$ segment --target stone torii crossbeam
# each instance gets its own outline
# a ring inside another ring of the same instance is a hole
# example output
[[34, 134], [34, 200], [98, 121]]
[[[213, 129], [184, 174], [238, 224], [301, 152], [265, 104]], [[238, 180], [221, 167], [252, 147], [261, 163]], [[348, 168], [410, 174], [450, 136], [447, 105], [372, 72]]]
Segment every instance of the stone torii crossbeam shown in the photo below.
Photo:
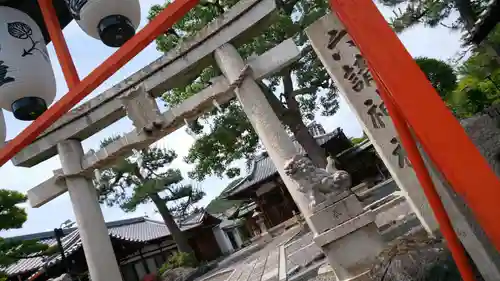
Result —
[[[234, 86], [222, 76], [212, 79], [212, 85], [177, 106], [161, 114], [156, 103], [142, 85], [133, 89], [121, 100], [136, 128], [119, 139], [96, 152], [94, 151], [84, 154], [80, 141], [74, 140], [66, 140], [58, 143], [57, 147], [63, 168], [55, 171], [53, 177], [27, 192], [30, 204], [34, 207], [39, 207], [67, 191], [69, 192], [79, 230], [82, 240], [84, 251], [92, 280], [121, 280], [119, 269], [117, 264], [97, 198], [97, 193], [92, 183], [93, 170], [105, 168], [117, 159], [129, 155], [133, 149], [140, 149], [146, 147], [184, 125], [184, 121], [189, 118], [194, 118], [213, 108], [234, 98]], [[247, 62], [253, 70], [252, 76], [257, 79], [261, 79], [271, 74], [290, 63], [298, 59], [300, 52], [292, 40], [288, 40], [263, 54]]]
[[[222, 76], [214, 78], [211, 85], [178, 106], [161, 114], [153, 98], [175, 86], [181, 86], [197, 75], [204, 68], [215, 61], [212, 54], [217, 48], [228, 42], [238, 45], [250, 39], [256, 30], [263, 28], [269, 23], [268, 19], [277, 8], [273, 0], [246, 0], [239, 2], [222, 16], [211, 23], [197, 35], [181, 44], [172, 52], [168, 53], [111, 89], [82, 105], [66, 115], [34, 143], [26, 148], [13, 159], [13, 163], [28, 166], [34, 165], [58, 153], [62, 164], [62, 169], [56, 170], [53, 177], [27, 192], [29, 201], [33, 207], [39, 207], [67, 191], [70, 196], [79, 230], [91, 279], [95, 281], [117, 281], [122, 279], [97, 198], [97, 192], [92, 183], [93, 171], [106, 167], [119, 157], [126, 157], [132, 150], [146, 147], [184, 125], [186, 121], [234, 98], [234, 85]], [[300, 52], [292, 40], [288, 40], [260, 56], [251, 58], [247, 62], [248, 66], [254, 79], [262, 79], [299, 58]], [[84, 154], [81, 141], [126, 115], [133, 121], [135, 129], [102, 149]]]
[[[131, 90], [122, 100], [124, 106], [128, 108], [127, 115], [133, 122], [135, 129], [97, 151], [92, 150], [82, 156], [80, 168], [70, 175], [64, 173], [62, 168], [54, 171], [54, 176], [28, 191], [28, 199], [31, 206], [37, 208], [59, 196], [68, 190], [64, 179], [69, 176], [82, 176], [92, 178], [96, 169], [104, 169], [121, 157], [125, 157], [131, 154], [133, 149], [140, 149], [145, 148], [185, 125], [184, 120], [191, 120], [212, 109], [218, 104], [224, 104], [235, 97], [234, 92], [226, 78], [219, 76], [212, 79], [211, 85], [186, 100], [177, 106], [161, 114], [156, 103], [142, 85]], [[258, 80], [265, 78], [299, 58], [300, 52], [293, 41], [289, 39], [260, 56], [249, 60], [248, 64], [253, 71], [253, 77]], [[138, 113], [148, 113], [143, 115]]]
[[197, 76], [204, 68], [215, 63], [212, 55], [215, 49], [228, 42], [238, 46], [246, 42], [270, 23], [275, 9], [274, 1], [264, 0], [240, 0], [221, 16], [213, 21], [192, 37], [184, 40], [177, 47], [114, 86], [79, 106], [71, 110], [52, 125], [33, 142], [11, 159], [14, 165], [24, 167], [31, 167], [44, 161], [57, 154], [56, 146], [58, 142], [68, 139], [75, 139], [84, 140], [117, 121], [126, 116], [120, 97], [127, 94], [132, 88], [142, 84], [146, 91], [153, 96], [158, 97], [170, 89], [187, 85], [189, 81]]

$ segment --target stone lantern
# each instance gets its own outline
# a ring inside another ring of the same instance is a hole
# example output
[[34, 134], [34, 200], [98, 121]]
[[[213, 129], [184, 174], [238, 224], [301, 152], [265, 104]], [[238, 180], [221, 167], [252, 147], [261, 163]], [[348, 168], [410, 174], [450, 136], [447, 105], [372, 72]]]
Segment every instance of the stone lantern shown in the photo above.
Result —
[[252, 218], [256, 219], [256, 223], [258, 224], [261, 231], [260, 237], [263, 238], [264, 242], [265, 242], [269, 241], [272, 237], [268, 231], [267, 227], [265, 224], [265, 218], [263, 213], [256, 210], [255, 210], [252, 216]]

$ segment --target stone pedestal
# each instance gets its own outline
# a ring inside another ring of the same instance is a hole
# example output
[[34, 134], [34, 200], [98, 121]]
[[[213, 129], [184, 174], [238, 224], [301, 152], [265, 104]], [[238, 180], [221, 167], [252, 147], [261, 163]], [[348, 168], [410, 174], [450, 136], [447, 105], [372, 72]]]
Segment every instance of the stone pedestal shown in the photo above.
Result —
[[329, 262], [339, 281], [352, 280], [359, 280], [370, 268], [378, 255], [383, 249], [384, 243], [374, 222], [375, 218], [371, 211], [366, 212], [355, 195], [351, 194], [346, 196], [341, 194], [334, 203], [320, 209], [321, 206], [317, 206], [315, 211], [310, 219], [315, 225], [317, 231], [314, 237], [314, 241], [324, 252]]

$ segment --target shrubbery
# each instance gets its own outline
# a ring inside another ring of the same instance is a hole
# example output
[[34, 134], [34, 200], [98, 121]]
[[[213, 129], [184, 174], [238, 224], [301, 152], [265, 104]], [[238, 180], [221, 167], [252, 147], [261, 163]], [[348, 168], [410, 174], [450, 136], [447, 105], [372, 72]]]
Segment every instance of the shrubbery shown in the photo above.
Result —
[[194, 256], [194, 255], [188, 253], [182, 252], [175, 252], [174, 254], [169, 257], [169, 258], [162, 266], [159, 270], [159, 275], [161, 276], [166, 271], [170, 269], [182, 267], [194, 268], [199, 264]]

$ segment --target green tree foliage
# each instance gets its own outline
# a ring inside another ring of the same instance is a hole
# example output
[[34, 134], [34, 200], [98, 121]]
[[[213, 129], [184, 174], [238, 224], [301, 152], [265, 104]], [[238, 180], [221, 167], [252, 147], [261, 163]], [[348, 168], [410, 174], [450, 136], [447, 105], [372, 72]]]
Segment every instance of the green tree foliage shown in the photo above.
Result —
[[[457, 83], [457, 77], [452, 67], [446, 63], [442, 61], [430, 58], [417, 58], [416, 61], [431, 83], [448, 106], [458, 118], [465, 118], [481, 112], [492, 104], [500, 101], [500, 70], [489, 72], [484, 70], [494, 66], [487, 63], [492, 62], [491, 57], [487, 54], [478, 52], [473, 55], [460, 67], [458, 71], [461, 75], [461, 79]], [[481, 66], [484, 63], [488, 64]]]
[[[458, 68], [458, 73], [461, 78], [456, 89], [453, 93], [450, 101], [454, 106], [459, 117], [468, 117], [482, 111], [492, 104], [500, 102], [500, 70], [499, 65], [495, 57], [496, 55], [483, 46], [475, 49], [471, 56]], [[500, 26], [498, 26], [489, 36], [490, 42], [496, 46], [500, 46]]]
[[[337, 89], [310, 46], [304, 33], [305, 28], [328, 11], [328, 2], [324, 0], [277, 0], [279, 12], [271, 26], [238, 49], [242, 57], [246, 58], [253, 54], [259, 55], [291, 37], [302, 49], [301, 59], [263, 82], [259, 84], [275, 112], [282, 122], [286, 126], [308, 153], [314, 163], [322, 167], [325, 165], [325, 153], [308, 132], [304, 122], [312, 120], [319, 109], [323, 115], [332, 115], [338, 110]], [[208, 175], [214, 174], [218, 176], [226, 175], [233, 178], [241, 173], [237, 168], [227, 168], [236, 160], [250, 157], [259, 147], [259, 140], [238, 103], [233, 101], [223, 106], [223, 112], [212, 112], [205, 115], [192, 125], [190, 129], [198, 133], [198, 138], [186, 158], [186, 162], [196, 164], [190, 176], [196, 179], [202, 179]], [[192, 10], [170, 30], [165, 35], [158, 38], [156, 42], [160, 51], [167, 52], [173, 48], [184, 38], [191, 36], [236, 3], [238, 0], [218, 0], [210, 2], [204, 1]], [[208, 67], [189, 86], [168, 91], [163, 97], [167, 105], [172, 107], [204, 88], [212, 77], [221, 73], [215, 67]], [[151, 8], [149, 18], [153, 18], [170, 3], [161, 6], [157, 5]], [[206, 130], [202, 123], [210, 124]]]
[[[474, 28], [481, 14], [489, 6], [489, 1], [479, 0], [379, 0], [384, 5], [394, 8], [394, 15], [391, 20], [391, 24], [396, 32], [401, 32], [415, 25], [420, 24], [430, 27], [435, 27], [439, 25], [446, 26], [453, 30], [467, 31], [463, 34], [469, 34]], [[470, 48], [463, 53], [464, 55], [471, 50], [476, 53], [488, 54], [490, 60], [488, 64], [494, 64], [496, 69], [500, 63], [500, 53], [499, 42], [495, 40], [492, 36], [488, 36], [479, 46], [469, 46]], [[465, 41], [466, 45], [469, 45], [470, 41]], [[450, 20], [453, 23], [449, 24]], [[455, 20], [456, 14], [458, 16]]]
[[165, 272], [171, 269], [183, 267], [188, 268], [194, 268], [198, 265], [198, 261], [196, 259], [193, 254], [186, 253], [182, 252], [175, 252], [175, 253], [171, 255], [158, 271], [159, 275], [162, 276], [164, 272]]
[[[111, 168], [100, 171], [100, 175], [96, 182], [99, 192], [100, 203], [105, 203], [110, 206], [120, 206], [122, 210], [129, 212], [134, 211], [138, 205], [153, 202], [171, 233], [179, 251], [187, 253], [194, 253], [186, 240], [174, 218], [181, 220], [187, 216], [200, 210], [194, 207], [195, 203], [199, 202], [205, 194], [202, 190], [189, 185], [182, 184], [183, 179], [180, 170], [167, 168], [177, 156], [174, 151], [151, 147], [140, 151], [135, 156], [122, 159]], [[101, 141], [101, 148], [117, 139], [119, 137], [112, 137]]]
[[[462, 55], [472, 54], [457, 70], [457, 74], [460, 80], [456, 89], [452, 92], [446, 93], [445, 101], [457, 117], [467, 117], [477, 113], [498, 100], [498, 89], [494, 84], [498, 85], [498, 71], [500, 64], [500, 25], [482, 42], [481, 46], [469, 46]], [[482, 12], [487, 8], [489, 1], [477, 0], [379, 0], [383, 5], [394, 8], [394, 15], [391, 20], [391, 24], [396, 32], [401, 32], [419, 23], [429, 27], [435, 27], [439, 25], [450, 27], [452, 30], [471, 31]]]
[[[474, 49], [471, 56], [457, 69], [460, 76], [468, 76], [475, 77], [479, 79], [483, 79], [497, 70], [500, 66], [498, 60], [495, 58], [499, 56], [487, 48], [487, 46], [481, 46]], [[490, 43], [500, 49], [500, 24], [489, 34], [488, 38]]]
[[[17, 205], [25, 202], [27, 198], [24, 194], [14, 191], [0, 189], [0, 230], [18, 229], [21, 228], [27, 217], [26, 211]], [[44, 255], [44, 251], [48, 248], [46, 245], [40, 244], [36, 241], [24, 241], [0, 238], [0, 267], [6, 266], [19, 260], [34, 255], [32, 254]]]
[[459, 117], [468, 117], [481, 112], [493, 104], [500, 102], [500, 69], [483, 79], [472, 76], [466, 76], [462, 78], [450, 101], [454, 106]]
[[350, 138], [351, 143], [354, 145], [360, 144], [361, 143], [367, 139], [368, 138], [366, 134], [362, 134], [364, 135], [361, 137], [356, 138], [354, 137]]
[[424, 72], [431, 83], [441, 97], [446, 100], [449, 94], [455, 90], [457, 86], [457, 77], [454, 70], [450, 65], [443, 61], [431, 58], [424, 57], [420, 57], [415, 59], [420, 68]]
[[470, 30], [476, 21], [478, 16], [486, 7], [488, 1], [478, 0], [391, 0], [380, 0], [381, 4], [394, 8], [394, 16], [391, 20], [391, 23], [396, 32], [400, 32], [408, 28], [418, 24], [423, 24], [430, 27], [435, 27], [439, 25], [443, 25], [452, 18], [452, 14], [458, 12], [459, 17], [448, 27], [454, 29], [459, 29]]

